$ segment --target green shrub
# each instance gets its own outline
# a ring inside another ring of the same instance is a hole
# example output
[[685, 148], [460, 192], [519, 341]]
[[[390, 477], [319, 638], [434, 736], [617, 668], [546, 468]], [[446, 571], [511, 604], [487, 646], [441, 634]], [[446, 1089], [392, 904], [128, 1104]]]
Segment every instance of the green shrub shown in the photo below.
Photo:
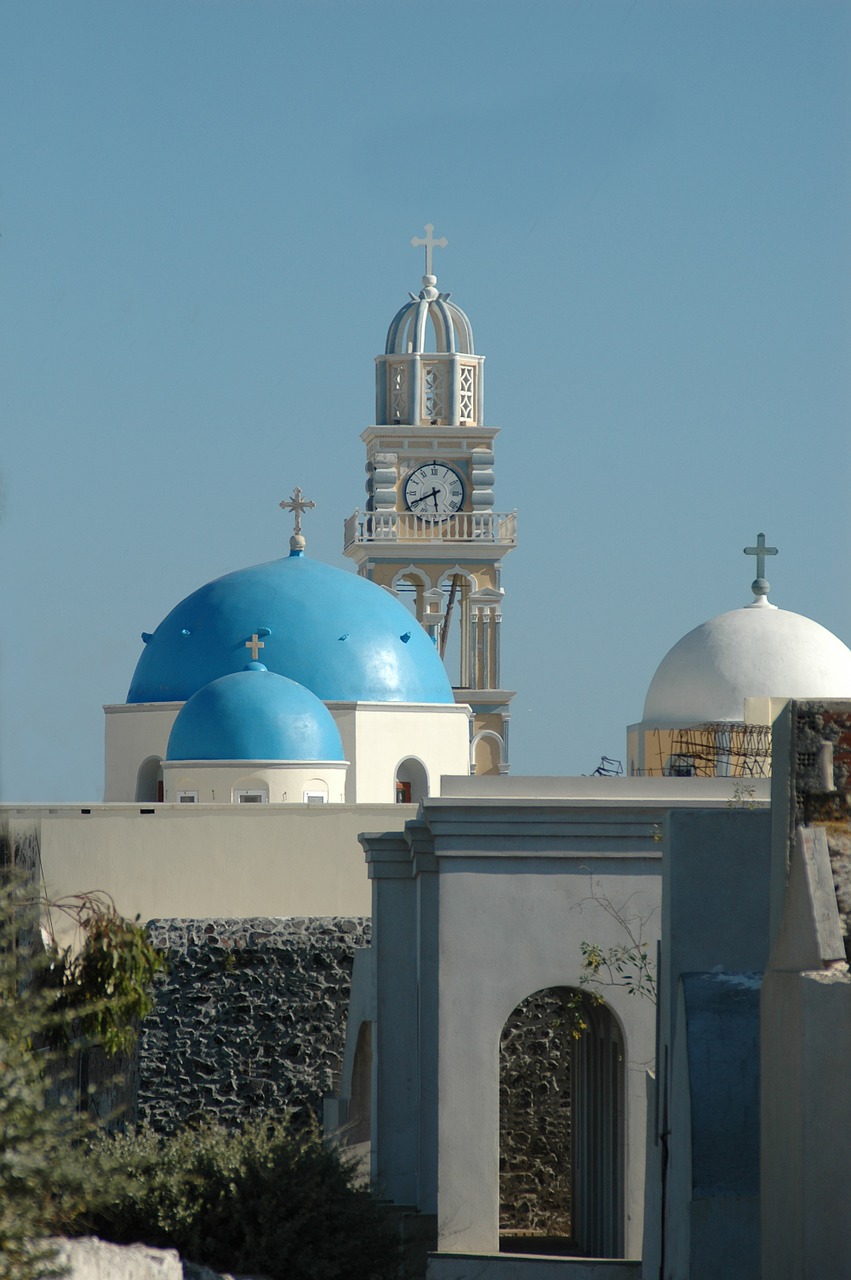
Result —
[[115, 1171], [120, 1189], [109, 1205], [87, 1220], [86, 1229], [117, 1243], [139, 1242], [178, 1249], [184, 1257], [219, 1270], [261, 1273], [275, 1280], [391, 1280], [397, 1273], [398, 1253], [394, 1231], [372, 1194], [355, 1185], [352, 1168], [324, 1146], [314, 1130], [296, 1130], [287, 1120], [270, 1122], [267, 1117], [232, 1132], [211, 1124], [166, 1138], [144, 1131], [100, 1139], [90, 1156], [101, 1172]]

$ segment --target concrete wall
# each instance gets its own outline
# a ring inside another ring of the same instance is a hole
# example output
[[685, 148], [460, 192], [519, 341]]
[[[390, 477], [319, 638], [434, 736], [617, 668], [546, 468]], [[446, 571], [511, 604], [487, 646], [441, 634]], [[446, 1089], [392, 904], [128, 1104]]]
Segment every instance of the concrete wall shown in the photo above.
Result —
[[[694, 995], [688, 1017], [683, 987], [698, 974], [735, 996], [737, 982], [753, 992], [751, 975], [764, 970], [768, 956], [771, 817], [765, 807], [750, 807], [750, 803], [708, 811], [673, 808], [665, 821], [663, 844], [662, 946], [659, 977], [657, 1090], [651, 1166], [667, 1146], [671, 1160], [664, 1189], [661, 1176], [648, 1182], [647, 1220], [643, 1255], [647, 1275], [657, 1277], [664, 1252], [666, 1280], [685, 1274], [751, 1275], [758, 1242], [758, 1207], [752, 1185], [744, 1190], [740, 1180], [715, 1188], [710, 1196], [700, 1193], [700, 1171], [691, 1154], [695, 1140], [706, 1132], [704, 1103], [719, 1106], [719, 1120], [728, 1115], [714, 1085], [723, 1077], [731, 1099], [750, 1095], [750, 1130], [742, 1123], [732, 1132], [719, 1122], [718, 1137], [729, 1146], [728, 1170], [739, 1168], [748, 1146], [754, 1171], [758, 1164], [758, 1066], [755, 1052], [745, 1050], [737, 1068], [724, 1057], [729, 1046], [698, 1036], [697, 1027], [716, 1016]], [[663, 1243], [662, 1203], [668, 1202]], [[731, 1266], [745, 1266], [751, 1270], [733, 1271]]]
[[371, 893], [358, 835], [365, 827], [384, 826], [414, 816], [414, 805], [361, 806], [183, 805], [136, 805], [3, 807], [0, 811], [0, 826], [14, 843], [32, 837], [39, 849], [47, 893], [53, 898], [94, 888], [111, 894], [122, 914], [147, 920], [155, 917], [352, 916], [370, 915]]
[[[848, 1275], [851, 1252], [851, 1221], [848, 1214], [848, 1169], [851, 1162], [851, 1088], [848, 1081], [851, 1058], [851, 983], [833, 881], [831, 849], [825, 829], [804, 828], [798, 831], [780, 929], [762, 989], [762, 1240], [763, 1276], [781, 1280], [837, 1280]], [[830, 841], [845, 844], [839, 824], [830, 830]]]

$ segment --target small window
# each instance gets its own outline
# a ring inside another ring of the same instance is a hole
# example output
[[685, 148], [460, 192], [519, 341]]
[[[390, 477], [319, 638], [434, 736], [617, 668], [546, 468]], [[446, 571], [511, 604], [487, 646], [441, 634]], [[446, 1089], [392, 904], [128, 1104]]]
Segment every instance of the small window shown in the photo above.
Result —
[[177, 802], [182, 804], [189, 803], [198, 803], [198, 792], [195, 790], [179, 790], [177, 793]]
[[267, 795], [264, 791], [258, 790], [239, 790], [235, 792], [235, 800], [240, 804], [251, 803], [263, 803], [267, 802]]
[[304, 791], [303, 795], [304, 803], [312, 805], [325, 804], [327, 800], [327, 798], [324, 792], [312, 791]]

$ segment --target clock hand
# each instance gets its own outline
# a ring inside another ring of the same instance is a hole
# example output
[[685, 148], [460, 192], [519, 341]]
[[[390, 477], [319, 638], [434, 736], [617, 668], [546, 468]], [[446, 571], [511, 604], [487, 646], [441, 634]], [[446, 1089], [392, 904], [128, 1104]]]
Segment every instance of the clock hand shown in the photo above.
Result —
[[411, 508], [418, 504], [431, 498], [436, 498], [440, 491], [437, 487], [430, 492], [422, 495], [418, 498], [413, 500], [410, 504]]

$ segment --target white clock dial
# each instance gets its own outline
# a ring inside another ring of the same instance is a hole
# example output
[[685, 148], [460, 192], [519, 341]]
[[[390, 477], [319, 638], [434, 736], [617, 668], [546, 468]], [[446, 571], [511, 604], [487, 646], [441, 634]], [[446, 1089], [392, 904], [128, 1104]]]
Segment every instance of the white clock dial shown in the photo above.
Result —
[[404, 483], [404, 496], [407, 507], [412, 513], [426, 519], [450, 515], [460, 510], [464, 499], [464, 486], [461, 476], [452, 468], [436, 460], [422, 465], [409, 474]]

